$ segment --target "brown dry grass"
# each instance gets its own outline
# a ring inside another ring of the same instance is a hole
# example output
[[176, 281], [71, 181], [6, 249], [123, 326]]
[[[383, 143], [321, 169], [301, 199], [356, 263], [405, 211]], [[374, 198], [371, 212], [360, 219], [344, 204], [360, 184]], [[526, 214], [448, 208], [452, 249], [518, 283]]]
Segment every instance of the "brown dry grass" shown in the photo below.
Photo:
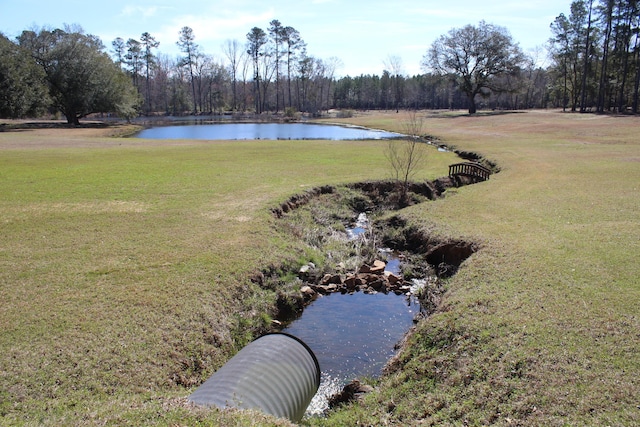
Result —
[[[275, 265], [305, 253], [300, 243], [276, 232], [268, 209], [311, 186], [388, 177], [382, 142], [304, 142], [239, 142], [147, 141], [111, 137], [107, 129], [31, 129], [0, 133], [0, 300], [9, 302], [0, 306], [0, 407], [1, 423], [11, 425], [217, 425], [265, 425], [278, 422], [251, 414], [229, 414], [193, 409], [177, 403], [189, 390], [172, 381], [201, 381], [247, 339], [242, 330], [257, 326], [275, 298], [246, 279], [258, 266]], [[400, 214], [430, 233], [474, 241], [482, 246], [450, 281], [440, 312], [419, 324], [396, 363], [398, 370], [382, 380], [365, 402], [312, 423], [342, 425], [632, 425], [640, 423], [638, 406], [640, 359], [639, 313], [640, 171], [640, 118], [534, 112], [469, 116], [458, 112], [425, 112], [425, 132], [460, 150], [476, 152], [497, 163], [502, 170], [487, 182], [451, 191], [444, 199], [407, 208]], [[402, 130], [403, 114], [377, 112], [358, 115], [347, 122], [398, 131]], [[441, 177], [456, 159], [448, 153], [434, 153], [422, 178]]]
[[[637, 309], [640, 304], [640, 266], [636, 256], [640, 249], [640, 169], [637, 160], [640, 155], [640, 118], [535, 112], [470, 116], [459, 113], [426, 113], [426, 131], [463, 150], [476, 152], [498, 163], [502, 171], [484, 183], [460, 189], [445, 199], [407, 209], [403, 214], [432, 232], [479, 242], [484, 248], [469, 259], [450, 283], [440, 312], [421, 324], [398, 360], [401, 369], [382, 382], [379, 392], [365, 406], [338, 413], [327, 424], [352, 423], [355, 417], [374, 424], [376, 420], [412, 425], [634, 425], [640, 422], [637, 396], [640, 392], [640, 383], [632, 373], [640, 371], [640, 334], [640, 320]], [[378, 117], [374, 113], [356, 118], [363, 126], [377, 123]], [[392, 114], [384, 114], [379, 122], [392, 123]]]

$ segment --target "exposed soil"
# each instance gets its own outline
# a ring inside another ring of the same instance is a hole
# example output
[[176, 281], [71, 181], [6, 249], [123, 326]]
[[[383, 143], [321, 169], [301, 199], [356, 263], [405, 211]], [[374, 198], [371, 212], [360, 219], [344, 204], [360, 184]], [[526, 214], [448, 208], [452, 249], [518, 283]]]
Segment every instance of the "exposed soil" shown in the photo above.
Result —
[[[278, 290], [276, 318], [285, 322], [292, 317], [299, 316], [306, 305], [312, 302], [318, 294], [357, 292], [384, 292], [407, 293], [413, 278], [434, 277], [428, 289], [419, 296], [425, 307], [434, 308], [434, 301], [439, 301], [442, 289], [437, 280], [453, 276], [466, 259], [479, 249], [479, 244], [454, 239], [442, 240], [434, 237], [407, 222], [402, 216], [395, 215], [387, 219], [375, 222], [371, 226], [369, 238], [381, 246], [398, 252], [403, 260], [403, 272], [399, 275], [384, 274], [384, 263], [376, 258], [376, 250], [370, 250], [355, 269], [328, 270], [326, 266], [307, 265], [298, 270], [299, 266], [291, 267], [281, 266], [264, 268], [251, 279], [262, 287]], [[361, 196], [351, 196], [350, 203], [353, 218], [360, 212], [375, 212], [379, 215], [387, 211], [441, 197], [448, 188], [457, 187], [475, 182], [467, 177], [446, 177], [431, 181], [410, 183], [405, 200], [401, 199], [398, 183], [394, 181], [373, 181], [350, 184], [345, 187]], [[276, 218], [287, 222], [288, 214], [309, 204], [314, 200], [324, 197], [322, 205], [331, 210], [325, 205], [339, 199], [344, 189], [331, 186], [321, 186], [293, 196], [272, 211]], [[286, 291], [285, 283], [279, 283], [282, 277], [295, 275], [302, 285], [295, 291]], [[340, 234], [340, 230], [327, 230], [326, 235]], [[319, 227], [327, 227], [326, 224], [315, 224]], [[347, 223], [351, 220], [344, 217], [343, 222]]]
[[[399, 215], [394, 216], [371, 224], [370, 238], [383, 247], [387, 247], [400, 254], [403, 266], [402, 274], [397, 275], [384, 272], [385, 263], [377, 259], [367, 259], [356, 271], [346, 272], [342, 269], [330, 271], [311, 264], [292, 272], [302, 284], [299, 291], [283, 291], [286, 287], [278, 287], [276, 319], [285, 322], [301, 315], [304, 307], [312, 302], [317, 295], [338, 292], [344, 293], [361, 291], [368, 293], [382, 292], [409, 293], [411, 278], [431, 278], [417, 295], [423, 309], [421, 316], [428, 316], [438, 308], [444, 289], [441, 279], [450, 277], [455, 274], [462, 263], [481, 247], [476, 243], [457, 239], [442, 240], [429, 235]], [[354, 218], [361, 212], [384, 212], [442, 197], [447, 189], [477, 182], [473, 177], [456, 176], [427, 181], [410, 183], [405, 190], [395, 181], [374, 181], [355, 183], [345, 186], [350, 190], [362, 194], [351, 198], [350, 204]], [[328, 195], [339, 196], [342, 190], [332, 186], [321, 186], [293, 196], [272, 211], [276, 218], [286, 221], [288, 214], [309, 204], [315, 199]], [[331, 407], [359, 398], [372, 389], [357, 382], [348, 384], [342, 392], [330, 398]], [[278, 280], [273, 273], [282, 274], [281, 268], [272, 268], [260, 272], [253, 280], [262, 286]], [[465, 159], [481, 163], [497, 172], [496, 166], [473, 153], [457, 153]]]

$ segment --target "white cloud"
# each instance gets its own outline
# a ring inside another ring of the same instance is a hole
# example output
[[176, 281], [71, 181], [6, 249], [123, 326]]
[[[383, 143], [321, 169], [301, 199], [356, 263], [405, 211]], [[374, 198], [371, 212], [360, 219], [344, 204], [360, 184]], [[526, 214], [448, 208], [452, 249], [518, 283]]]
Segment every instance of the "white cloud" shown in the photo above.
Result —
[[186, 26], [192, 28], [196, 43], [202, 47], [204, 51], [210, 54], [218, 52], [225, 40], [236, 39], [242, 43], [246, 42], [246, 35], [252, 27], [257, 26], [266, 30], [269, 21], [275, 19], [275, 12], [270, 8], [265, 10], [248, 13], [232, 10], [203, 10], [199, 15], [187, 14], [173, 17], [170, 21], [153, 34], [164, 46], [161, 50], [166, 53], [178, 51], [176, 44], [181, 29]]
[[146, 7], [135, 5], [127, 5], [122, 9], [121, 16], [129, 18], [142, 17], [146, 19], [147, 18], [155, 16], [158, 12], [158, 7], [154, 6], [150, 6]]

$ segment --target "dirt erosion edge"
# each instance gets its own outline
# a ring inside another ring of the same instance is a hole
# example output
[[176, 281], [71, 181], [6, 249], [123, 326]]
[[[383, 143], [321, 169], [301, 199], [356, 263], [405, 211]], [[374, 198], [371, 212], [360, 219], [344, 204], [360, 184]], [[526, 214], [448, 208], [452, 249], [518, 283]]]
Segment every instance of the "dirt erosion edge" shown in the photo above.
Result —
[[[441, 280], [455, 275], [462, 263], [481, 248], [480, 244], [460, 239], [442, 239], [431, 236], [425, 231], [410, 223], [400, 215], [393, 215], [372, 225], [373, 232], [380, 236], [381, 243], [393, 250], [401, 252], [404, 259], [410, 260], [414, 268], [423, 274], [428, 270], [434, 279], [418, 297], [423, 309], [419, 317], [426, 317], [438, 310], [445, 289]], [[362, 265], [368, 279], [363, 279], [361, 286], [354, 286], [362, 275], [351, 275], [334, 272], [318, 274], [308, 268], [288, 272], [302, 281], [301, 289], [295, 292], [277, 291], [275, 318], [283, 320], [297, 318], [318, 295], [333, 292], [404, 292], [408, 287], [401, 277], [391, 278], [387, 276], [382, 283], [375, 275], [371, 276], [372, 266]], [[369, 201], [369, 207], [390, 211], [398, 210], [407, 206], [443, 197], [448, 189], [478, 183], [477, 178], [466, 176], [446, 176], [432, 181], [410, 182], [406, 188], [400, 189], [398, 181], [387, 180], [359, 182], [344, 185], [349, 189], [363, 193]], [[310, 203], [313, 199], [338, 193], [340, 188], [330, 185], [323, 185], [292, 196], [270, 211], [277, 220], [285, 220], [289, 213]], [[329, 398], [331, 407], [361, 398], [363, 394], [372, 391], [370, 387], [355, 380], [345, 386], [342, 392]], [[279, 288], [273, 284], [278, 282], [287, 266], [269, 266], [252, 275], [250, 280], [261, 287]], [[483, 165], [493, 173], [499, 172], [497, 165], [472, 152], [453, 150], [462, 159]], [[405, 346], [410, 329], [397, 348]], [[410, 194], [409, 198], [397, 198], [399, 193]], [[361, 206], [360, 210], [365, 211], [368, 206]]]

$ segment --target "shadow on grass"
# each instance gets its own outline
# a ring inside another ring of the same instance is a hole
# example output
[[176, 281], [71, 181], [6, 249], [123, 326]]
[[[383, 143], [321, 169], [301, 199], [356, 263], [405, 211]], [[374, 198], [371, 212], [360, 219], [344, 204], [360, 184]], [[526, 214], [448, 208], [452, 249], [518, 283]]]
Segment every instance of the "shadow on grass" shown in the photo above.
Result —
[[429, 113], [428, 118], [449, 118], [453, 119], [467, 117], [481, 117], [496, 116], [518, 114], [524, 114], [526, 111], [500, 110], [493, 110], [479, 111], [473, 114], [463, 112], [459, 110], [455, 111], [447, 110], [440, 111], [434, 111]]
[[101, 129], [110, 127], [110, 124], [102, 122], [85, 122], [78, 125], [73, 125], [66, 122], [58, 121], [32, 121], [28, 122], [20, 122], [0, 123], [0, 132], [9, 131], [21, 131], [41, 129]]

